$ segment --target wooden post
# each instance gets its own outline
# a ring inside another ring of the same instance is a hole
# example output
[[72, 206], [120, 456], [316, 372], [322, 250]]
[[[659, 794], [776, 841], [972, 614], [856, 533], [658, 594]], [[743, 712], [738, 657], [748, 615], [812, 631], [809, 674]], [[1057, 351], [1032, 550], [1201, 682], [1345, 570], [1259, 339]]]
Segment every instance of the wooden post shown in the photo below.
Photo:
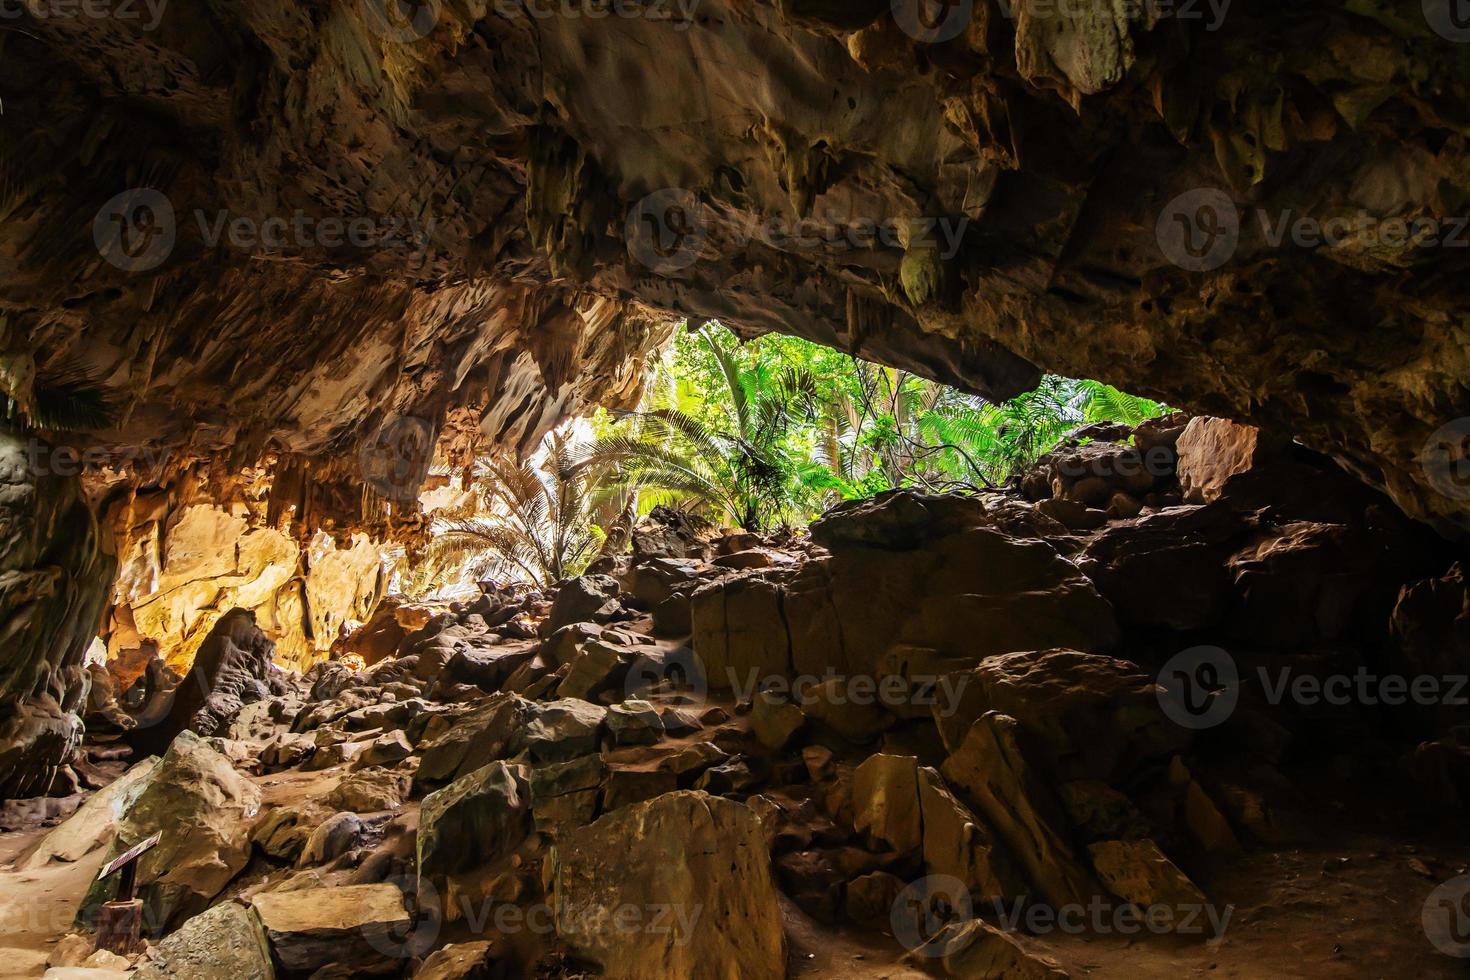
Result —
[[103, 904], [100, 910], [97, 928], [96, 949], [109, 951], [118, 955], [127, 956], [143, 951], [142, 926], [143, 901], [134, 898], [138, 862], [142, 855], [158, 844], [161, 837], [159, 832], [113, 860], [99, 872], [99, 880], [118, 872], [118, 883], [114, 900]]

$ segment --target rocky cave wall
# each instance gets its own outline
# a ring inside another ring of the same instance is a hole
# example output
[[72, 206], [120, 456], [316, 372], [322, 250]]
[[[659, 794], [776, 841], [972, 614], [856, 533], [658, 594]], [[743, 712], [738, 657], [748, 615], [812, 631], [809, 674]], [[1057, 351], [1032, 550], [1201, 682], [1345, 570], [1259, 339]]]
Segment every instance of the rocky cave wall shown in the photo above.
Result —
[[[1462, 236], [1470, 49], [1437, 5], [1400, 0], [1218, 6], [956, 4], [937, 30], [919, 27], [906, 3], [727, 0], [607, 8], [362, 0], [172, 5], [152, 14], [26, 14], [0, 27], [0, 121], [15, 137], [0, 144], [0, 380], [23, 414], [44, 390], [97, 384], [113, 404], [113, 424], [39, 436], [101, 457], [109, 467], [91, 499], [104, 510], [159, 488], [169, 497], [164, 531], [195, 520], [233, 528], [245, 470], [269, 471], [269, 499], [236, 541], [266, 542], [284, 517], [299, 555], [323, 528], [344, 548], [353, 532], [398, 535], [413, 523], [399, 497], [434, 442], [529, 449], [556, 421], [593, 405], [635, 402], [647, 353], [668, 338], [673, 316], [717, 317], [740, 332], [787, 331], [1001, 398], [1032, 387], [1042, 370], [1094, 377], [1195, 410], [1253, 422], [1327, 453], [1447, 534], [1470, 529], [1469, 495], [1460, 485], [1467, 364]], [[134, 551], [168, 550], [146, 518], [99, 536], [130, 584], [155, 574]], [[1330, 243], [1272, 238], [1300, 219], [1341, 219]], [[52, 455], [46, 471], [45, 511], [82, 494]], [[27, 574], [80, 574], [14, 543], [5, 560]], [[1435, 242], [1379, 234], [1389, 218], [1430, 222]], [[202, 604], [185, 596], [159, 622], [175, 632]], [[50, 638], [47, 677], [74, 661], [71, 646]], [[211, 511], [190, 511], [201, 466]], [[21, 624], [23, 601], [7, 596], [2, 621]], [[280, 595], [248, 574], [230, 589]], [[41, 696], [30, 674], [3, 692]], [[90, 564], [83, 591], [97, 594], [103, 566]]]

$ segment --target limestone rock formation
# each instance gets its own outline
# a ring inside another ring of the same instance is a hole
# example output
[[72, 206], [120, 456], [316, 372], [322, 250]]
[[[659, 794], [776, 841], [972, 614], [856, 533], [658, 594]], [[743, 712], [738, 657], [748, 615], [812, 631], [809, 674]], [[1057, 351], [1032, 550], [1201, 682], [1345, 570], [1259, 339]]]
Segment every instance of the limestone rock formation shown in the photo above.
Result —
[[310, 888], [264, 892], [253, 897], [252, 905], [276, 958], [287, 971], [311, 971], [329, 965], [370, 971], [393, 963], [394, 940], [408, 930], [410, 919], [404, 907], [402, 894], [396, 886], [384, 883], [326, 888]]
[[647, 980], [669, 976], [779, 978], [786, 976], [785, 949], [778, 904], [758, 818], [742, 805], [700, 793], [680, 792], [621, 809], [585, 828], [567, 833], [547, 859], [557, 930], [577, 951], [595, 961], [608, 977]]
[[[43, 376], [74, 359], [134, 406], [110, 446], [253, 453], [274, 444], [301, 470], [310, 453], [354, 455], [400, 418], [424, 418], [433, 429], [458, 404], [497, 442], [526, 449], [554, 418], [594, 397], [625, 402], [637, 385], [636, 363], [658, 333], [648, 309], [716, 316], [745, 331], [787, 330], [1001, 397], [1032, 385], [1039, 365], [1287, 431], [1340, 456], [1417, 512], [1460, 524], [1465, 504], [1433, 491], [1435, 469], [1417, 465], [1436, 430], [1453, 421], [1466, 372], [1454, 275], [1463, 257], [1404, 229], [1421, 218], [1447, 237], [1463, 163], [1456, 112], [1468, 80], [1449, 26], [1418, 9], [1232, 8], [1216, 18], [1090, 8], [1057, 16], [1000, 16], [988, 5], [963, 5], [932, 29], [885, 5], [707, 2], [689, 16], [547, 17], [443, 3], [401, 23], [351, 4], [312, 24], [277, 10], [169, 12], [148, 32], [107, 20], [25, 17], [26, 43], [3, 70], [8, 116], [38, 137], [36, 153], [6, 157], [7, 185], [17, 189], [3, 249], [15, 267], [4, 291]], [[325, 501], [339, 485], [329, 467], [307, 476]], [[710, 76], [708, 64], [739, 65], [749, 84]], [[52, 91], [19, 95], [33, 77], [66, 79]]]
[[1043, 541], [1018, 539], [993, 528], [982, 501], [899, 492], [835, 509], [812, 526], [813, 541], [827, 550], [794, 569], [738, 572], [701, 588], [694, 596], [694, 649], [702, 660], [711, 686], [746, 690], [766, 677], [799, 675], [932, 676], [947, 664], [972, 663], [988, 656], [1028, 648], [1038, 635], [1078, 649], [1106, 652], [1117, 642], [1118, 628], [1111, 608], [1074, 566]]
[[[250, 857], [250, 828], [260, 809], [260, 791], [191, 731], [182, 732], [147, 777], [147, 782], [118, 821], [115, 837], [107, 852], [108, 860], [160, 831], [160, 843], [140, 859], [137, 874], [138, 897], [144, 900], [146, 920], [159, 929], [202, 911], [245, 865]], [[115, 879], [94, 881], [78, 913], [79, 921], [90, 922], [99, 904], [110, 899]]]
[[90, 680], [82, 661], [100, 623], [108, 585], [116, 563], [82, 494], [79, 480], [36, 464], [37, 453], [50, 449], [45, 442], [0, 416], [0, 630], [5, 638], [0, 664], [0, 798], [44, 795], [79, 747], [82, 733], [79, 712], [86, 704]]

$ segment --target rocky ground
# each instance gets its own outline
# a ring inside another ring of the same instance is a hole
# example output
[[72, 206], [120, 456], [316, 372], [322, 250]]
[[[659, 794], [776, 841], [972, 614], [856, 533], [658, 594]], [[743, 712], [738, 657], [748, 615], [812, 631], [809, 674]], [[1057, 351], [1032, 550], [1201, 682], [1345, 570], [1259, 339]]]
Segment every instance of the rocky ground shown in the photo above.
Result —
[[[632, 555], [611, 556], [547, 593], [486, 583], [479, 599], [438, 610], [392, 600], [305, 675], [282, 671], [248, 611], [221, 617], [183, 678], [155, 663], [127, 689], [97, 671], [86, 750], [63, 797], [9, 803], [0, 815], [0, 974], [62, 978], [461, 977], [1361, 977], [1461, 975], [1470, 848], [1459, 831], [1468, 775], [1461, 684], [1470, 590], [1452, 551], [1323, 459], [1230, 422], [1175, 416], [1138, 427], [1093, 427], [1048, 456], [1019, 490], [940, 497], [901, 492], [836, 508], [803, 535], [720, 534], [663, 511], [635, 531]], [[96, 869], [157, 831], [163, 836], [138, 867], [148, 948], [128, 958], [93, 952], [92, 923], [115, 885]]]

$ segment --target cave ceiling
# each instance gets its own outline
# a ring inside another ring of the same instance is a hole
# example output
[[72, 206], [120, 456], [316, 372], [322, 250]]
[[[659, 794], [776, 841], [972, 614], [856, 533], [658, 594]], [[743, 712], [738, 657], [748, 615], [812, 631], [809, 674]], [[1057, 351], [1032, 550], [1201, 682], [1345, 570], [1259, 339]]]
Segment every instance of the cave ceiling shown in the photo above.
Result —
[[524, 450], [568, 414], [637, 401], [645, 362], [679, 317], [717, 318], [742, 334], [785, 331], [1002, 399], [1030, 388], [1044, 371], [1096, 378], [1181, 406], [1293, 433], [1445, 530], [1470, 529], [1470, 489], [1455, 481], [1469, 413], [1466, 303], [1470, 30], [1456, 26], [1448, 0], [1126, 3], [1039, 0], [923, 5], [905, 0], [690, 0], [663, 2], [400, 0], [25, 1], [0, 19], [0, 310], [7, 391], [89, 378], [119, 406], [117, 425], [87, 437], [121, 456], [147, 451], [249, 466], [268, 453], [349, 471], [363, 444], [403, 417], [470, 425], [486, 443]]

